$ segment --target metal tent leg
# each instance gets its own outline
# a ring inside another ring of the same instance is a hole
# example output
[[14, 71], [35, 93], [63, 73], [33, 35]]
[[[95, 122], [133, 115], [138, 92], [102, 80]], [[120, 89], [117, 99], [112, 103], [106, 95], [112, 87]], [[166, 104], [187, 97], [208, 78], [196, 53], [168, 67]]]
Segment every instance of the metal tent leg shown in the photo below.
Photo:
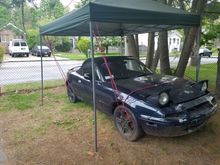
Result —
[[92, 89], [93, 93], [93, 104], [94, 120], [94, 138], [95, 152], [99, 151], [98, 150], [97, 143], [97, 120], [96, 105], [95, 90], [95, 75], [94, 60], [94, 44], [93, 37], [92, 22], [90, 22], [90, 32], [91, 48], [91, 55], [92, 71], [92, 85], [93, 91]]
[[40, 44], [41, 58], [41, 103], [43, 107], [43, 99], [44, 91], [43, 84], [44, 86], [43, 81], [43, 64], [42, 51], [42, 37], [40, 34]]

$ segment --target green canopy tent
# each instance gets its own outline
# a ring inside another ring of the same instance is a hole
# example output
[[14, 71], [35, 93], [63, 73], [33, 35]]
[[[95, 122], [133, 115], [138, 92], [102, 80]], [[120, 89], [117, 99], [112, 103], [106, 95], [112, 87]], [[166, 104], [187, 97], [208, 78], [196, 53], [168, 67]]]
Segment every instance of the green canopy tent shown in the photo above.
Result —
[[200, 24], [200, 16], [183, 11], [184, 10], [177, 9], [155, 1], [147, 0], [94, 0], [80, 9], [73, 11], [49, 24], [44, 26], [40, 28], [41, 35], [64, 36], [90, 36], [89, 23], [92, 22], [96, 22], [99, 28], [100, 35], [107, 36], [120, 36], [125, 35], [142, 33], [152, 31], [157, 31], [174, 29], [186, 27], [197, 26]]
[[[200, 26], [200, 16], [195, 14], [189, 13], [179, 9], [174, 8], [158, 2], [150, 0], [93, 0], [83, 7], [77, 10], [73, 11], [49, 24], [44, 26], [40, 28], [40, 35], [59, 36], [90, 36], [91, 40], [92, 68], [93, 99], [93, 104], [95, 127], [95, 149], [97, 152], [97, 130], [95, 98], [95, 89], [94, 66], [94, 54], [93, 41], [94, 33], [99, 36], [120, 36], [150, 32], [157, 31], [168, 30], [187, 27]], [[42, 56], [41, 59], [41, 66], [42, 74], [41, 72], [42, 84], [42, 97], [43, 95], [43, 73]], [[42, 44], [42, 36], [41, 39], [41, 46]]]

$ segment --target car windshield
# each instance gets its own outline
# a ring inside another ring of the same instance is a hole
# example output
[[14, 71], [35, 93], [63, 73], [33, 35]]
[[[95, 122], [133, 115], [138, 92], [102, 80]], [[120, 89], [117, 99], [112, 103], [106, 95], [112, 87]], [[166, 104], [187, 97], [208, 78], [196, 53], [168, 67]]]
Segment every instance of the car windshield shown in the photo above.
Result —
[[[48, 50], [50, 49], [46, 46], [42, 46], [42, 49]], [[41, 46], [36, 47], [39, 49], [41, 49]]]
[[[122, 58], [116, 59], [112, 58], [114, 59], [108, 59], [108, 65], [114, 79], [126, 79], [143, 76], [145, 75], [152, 74], [152, 71], [149, 69], [143, 64], [137, 60], [130, 58]], [[103, 60], [102, 62], [98, 63], [98, 67], [100, 71], [100, 72], [105, 80], [109, 80], [110, 78], [110, 74], [109, 76], [108, 70]]]

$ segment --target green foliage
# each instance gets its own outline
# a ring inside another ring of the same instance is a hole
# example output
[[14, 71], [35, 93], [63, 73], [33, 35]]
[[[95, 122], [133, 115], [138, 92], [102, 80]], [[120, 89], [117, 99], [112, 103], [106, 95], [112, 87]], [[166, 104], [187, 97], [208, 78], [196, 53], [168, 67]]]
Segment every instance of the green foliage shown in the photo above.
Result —
[[0, 45], [0, 64], [3, 60], [4, 55], [5, 51], [5, 48], [4, 47]]
[[78, 8], [79, 8], [85, 5], [90, 1], [88, 0], [82, 0], [76, 4], [75, 7]]
[[38, 30], [34, 29], [29, 29], [27, 32], [27, 41], [30, 49], [32, 49], [35, 45], [39, 45], [39, 34]]
[[71, 43], [68, 41], [62, 41], [62, 43], [59, 43], [55, 45], [55, 47], [56, 51], [61, 52], [67, 52], [71, 50]]
[[8, 21], [10, 18], [10, 14], [9, 10], [8, 10], [4, 7], [0, 6], [0, 14], [1, 12], [0, 17], [0, 27], [1, 27], [8, 23]]
[[86, 55], [87, 59], [88, 57], [88, 51], [90, 47], [90, 40], [87, 38], [80, 38], [80, 39], [77, 44], [77, 46], [82, 53]]
[[39, 12], [44, 15], [44, 19], [46, 17], [54, 19], [55, 17], [55, 19], [60, 17], [64, 15], [64, 8], [62, 4], [59, 0], [41, 0], [41, 2], [40, 7], [41, 5]]

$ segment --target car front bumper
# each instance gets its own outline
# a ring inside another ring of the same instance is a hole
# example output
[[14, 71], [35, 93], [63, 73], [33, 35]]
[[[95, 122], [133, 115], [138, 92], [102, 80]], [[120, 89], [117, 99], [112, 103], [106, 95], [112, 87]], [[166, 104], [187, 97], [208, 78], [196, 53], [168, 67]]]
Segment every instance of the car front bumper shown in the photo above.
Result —
[[206, 122], [217, 110], [217, 105], [216, 102], [213, 106], [212, 104], [210, 109], [210, 107], [204, 107], [204, 106], [200, 109], [198, 109], [198, 112], [192, 111], [190, 113], [190, 108], [188, 112], [187, 110], [187, 117], [183, 118], [177, 118], [174, 120], [172, 120], [164, 118], [157, 118], [145, 115], [141, 115], [140, 121], [143, 129], [146, 134], [148, 134], [158, 136], [162, 136], [171, 137], [185, 135], [193, 132], [197, 130], [203, 126]]

